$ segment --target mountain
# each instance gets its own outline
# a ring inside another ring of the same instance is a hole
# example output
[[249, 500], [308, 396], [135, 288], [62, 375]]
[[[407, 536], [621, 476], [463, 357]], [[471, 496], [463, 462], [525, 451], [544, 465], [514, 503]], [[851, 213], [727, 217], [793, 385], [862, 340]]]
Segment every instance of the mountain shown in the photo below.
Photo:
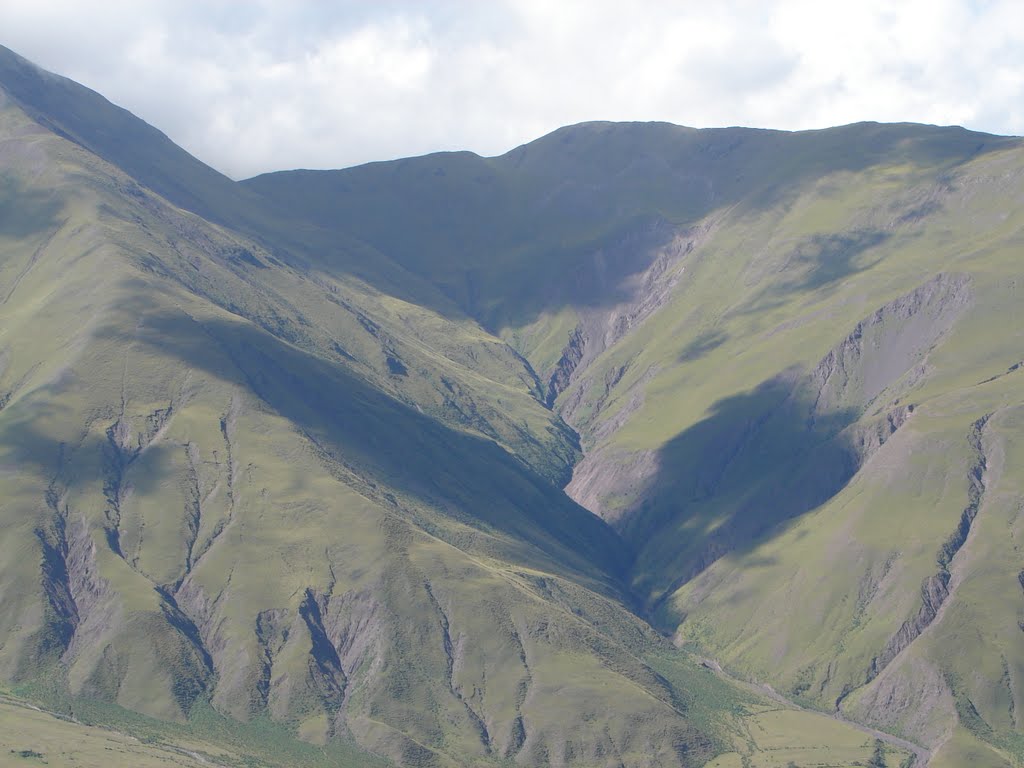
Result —
[[[768, 682], [808, 705], [874, 724], [956, 755], [977, 736], [1016, 755], [1021, 610], [1014, 528], [1020, 498], [1009, 459], [1021, 396], [1016, 374], [1024, 357], [1017, 316], [1021, 212], [1021, 142], [953, 128], [865, 124], [797, 134], [739, 129], [700, 131], [665, 125], [588, 124], [566, 128], [496, 159], [443, 155], [334, 172], [275, 173], [245, 182], [259, 193], [359, 236], [430, 277], [467, 312], [522, 353], [540, 373], [550, 403], [581, 435], [583, 453], [567, 493], [612, 524], [636, 553], [629, 577], [649, 619], [678, 643], [715, 657], [740, 676]], [[381, 232], [356, 202], [401, 213], [409, 228]], [[453, 255], [454, 265], [423, 263], [419, 241]], [[416, 210], [456, 212], [427, 216], [416, 230]], [[487, 198], [473, 184], [501, 190]], [[527, 264], [519, 282], [509, 273]]]
[[1018, 765], [1024, 758], [1017, 717], [1024, 652], [1016, 449], [1024, 355], [1017, 288], [1024, 221], [1024, 147], [1020, 140], [937, 126], [860, 124], [806, 133], [595, 122], [564, 128], [495, 159], [451, 152], [336, 171], [287, 171], [235, 183], [191, 157], [162, 134], [93, 92], [0, 49], [0, 682], [12, 695], [88, 725], [113, 725], [219, 761], [322, 764], [699, 766], [882, 763]]
[[[533, 764], [557, 748], [582, 760], [602, 749], [629, 763], [650, 757], [664, 764], [692, 764], [710, 742], [679, 713], [667, 685], [636, 656], [656, 636], [627, 610], [626, 549], [611, 528], [566, 497], [548, 478], [565, 476], [578, 451], [573, 433], [538, 401], [531, 369], [513, 350], [455, 311], [450, 316], [388, 296], [351, 276], [342, 281], [326, 253], [322, 270], [263, 232], [234, 231], [176, 205], [115, 165], [120, 156], [182, 159], [160, 134], [137, 125], [122, 142], [101, 143], [62, 113], [41, 121], [38, 111], [59, 97], [26, 99], [51, 87], [76, 93], [77, 116], [116, 108], [7, 54], [7, 65], [36, 85], [7, 88], [2, 114], [3, 242], [3, 537], [0, 674], [11, 683], [49, 687], [59, 696], [105, 700], [156, 718], [183, 721], [202, 703], [239, 722], [269, 717], [316, 743], [341, 735], [404, 764], [445, 764], [472, 756], [515, 757]], [[242, 189], [219, 210], [251, 199]]]

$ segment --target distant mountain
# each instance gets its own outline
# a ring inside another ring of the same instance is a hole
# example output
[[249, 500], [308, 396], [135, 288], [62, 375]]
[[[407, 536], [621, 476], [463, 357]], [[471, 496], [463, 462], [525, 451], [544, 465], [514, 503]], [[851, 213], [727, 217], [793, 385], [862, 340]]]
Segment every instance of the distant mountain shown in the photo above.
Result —
[[[954, 127], [863, 124], [807, 133], [594, 122], [565, 128], [494, 159], [452, 152], [337, 171], [287, 171], [235, 183], [177, 148], [166, 136], [93, 92], [0, 49], [0, 542], [0, 683], [16, 695], [91, 722], [150, 731], [205, 740], [266, 764], [357, 764], [370, 753], [402, 765], [678, 766], [901, 761], [1012, 766], [1024, 759], [1017, 716], [1024, 663], [1024, 597], [1016, 538], [1024, 499], [1014, 455], [1024, 400], [1019, 288], [1024, 227], [1024, 144]], [[921, 745], [851, 729], [729, 679], [763, 682], [794, 703], [847, 718]], [[253, 748], [261, 728], [297, 739], [294, 753]]]

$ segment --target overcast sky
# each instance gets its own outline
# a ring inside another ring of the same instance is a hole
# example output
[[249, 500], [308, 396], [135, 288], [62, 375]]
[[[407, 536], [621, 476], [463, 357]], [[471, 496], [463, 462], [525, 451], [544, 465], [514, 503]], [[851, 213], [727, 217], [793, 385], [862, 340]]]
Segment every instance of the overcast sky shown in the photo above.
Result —
[[870, 120], [958, 124], [995, 133], [1024, 134], [1024, 3], [1019, 0], [763, 0], [604, 2], [600, 0], [202, 0], [3, 0], [0, 4], [0, 42], [43, 66], [88, 85], [151, 123], [201, 159], [235, 178], [288, 167], [329, 168], [447, 149], [469, 149], [485, 155], [498, 154], [560, 126], [586, 120], [662, 120], [699, 127], [733, 125], [801, 129]]

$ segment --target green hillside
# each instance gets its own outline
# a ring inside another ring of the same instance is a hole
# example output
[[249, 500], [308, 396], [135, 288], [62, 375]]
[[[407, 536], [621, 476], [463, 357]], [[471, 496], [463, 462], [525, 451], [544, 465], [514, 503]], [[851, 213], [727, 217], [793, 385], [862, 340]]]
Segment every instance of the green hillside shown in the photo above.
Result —
[[[682, 644], [714, 656], [739, 675], [770, 683], [809, 705], [859, 719], [933, 746], [971, 744], [962, 730], [1004, 752], [1015, 754], [1020, 607], [1013, 545], [994, 518], [974, 496], [998, 482], [985, 451], [1010, 451], [1019, 387], [1012, 374], [1024, 357], [1015, 280], [1020, 275], [1022, 147], [1018, 141], [951, 128], [867, 124], [796, 134], [738, 129], [699, 131], [663, 125], [588, 124], [564, 129], [495, 159], [440, 155], [341, 171], [273, 173], [245, 183], [276, 202], [359, 236], [434, 282], [467, 312], [522, 352], [540, 374], [557, 411], [581, 434], [584, 457], [575, 467], [568, 494], [613, 524], [636, 552], [630, 578], [650, 620]], [[376, 229], [370, 209], [411, 222], [408, 228]], [[1012, 487], [1000, 493], [1009, 509], [1018, 503]], [[964, 627], [983, 627], [981, 636], [967, 642]], [[993, 527], [991, 544], [983, 544], [985, 522]]]
[[[360, 764], [577, 766], [1018, 765], [1024, 762], [1019, 716], [1024, 660], [1019, 458], [1024, 333], [1018, 290], [1024, 230], [1024, 147], [1019, 140], [936, 126], [860, 124], [807, 133], [594, 122], [565, 128], [495, 159], [451, 152], [337, 171], [288, 171], [235, 183], [181, 151], [166, 136], [92, 92], [0, 49], [0, 639], [0, 684], [15, 695], [1, 703], [31, 733], [113, 726], [111, 734], [82, 731], [88, 749], [126, 750], [135, 736], [155, 746], [138, 760], [202, 759], [230, 765]], [[54, 738], [24, 747], [0, 726], [13, 761], [58, 754]], [[69, 718], [54, 725], [28, 702]]]
[[573, 433], [539, 402], [530, 369], [514, 351], [470, 321], [399, 300], [353, 278], [285, 262], [273, 241], [216, 225], [167, 201], [108, 162], [38, 123], [8, 91], [0, 117], [4, 186], [2, 232], [3, 409], [0, 413], [4, 534], [0, 560], [0, 675], [20, 692], [72, 713], [94, 699], [168, 721], [193, 722], [208, 707], [241, 722], [271, 721], [312, 744], [347, 741], [409, 766], [514, 759], [529, 765], [556, 751], [566, 763], [585, 763], [599, 753], [629, 764], [694, 765], [712, 753], [712, 743], [675, 708], [668, 686], [638, 656], [659, 639], [626, 609], [628, 550], [608, 526], [569, 500], [549, 478], [564, 478], [578, 451]]

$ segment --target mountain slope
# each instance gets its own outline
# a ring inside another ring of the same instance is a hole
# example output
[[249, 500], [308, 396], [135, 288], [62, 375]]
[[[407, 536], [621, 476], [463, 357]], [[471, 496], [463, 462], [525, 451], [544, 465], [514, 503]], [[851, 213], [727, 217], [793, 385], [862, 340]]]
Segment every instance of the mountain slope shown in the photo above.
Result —
[[[292, 171], [234, 183], [190, 157], [160, 133], [88, 90], [39, 70], [0, 49], [0, 492], [0, 677], [23, 692], [71, 711], [103, 702], [197, 728], [206, 716], [279, 729], [312, 743], [355, 744], [404, 765], [701, 765], [721, 752], [717, 765], [875, 759], [862, 733], [754, 698], [669, 650], [653, 627], [739, 677], [768, 684], [802, 704], [924, 743], [935, 765], [1019, 765], [1024, 608], [1020, 602], [1018, 429], [1024, 344], [1018, 315], [1024, 155], [1020, 140], [934, 126], [861, 124], [804, 133], [601, 123], [567, 127], [495, 159], [455, 152], [330, 172]], [[836, 736], [831, 747], [797, 738], [809, 729]]]
[[[865, 124], [796, 134], [738, 129], [698, 131], [661, 125], [588, 124], [564, 129], [498, 158], [438, 155], [341, 171], [270, 174], [245, 183], [270, 199], [362, 237], [438, 287], [529, 358], [557, 411], [580, 432], [584, 454], [566, 491], [612, 524], [637, 551], [630, 578], [655, 624], [745, 676], [769, 682], [817, 707], [842, 712], [936, 746], [948, 761], [960, 754], [1017, 754], [1019, 615], [1010, 512], [984, 542], [987, 504], [1018, 505], [1013, 472], [995, 475], [995, 456], [1010, 450], [1019, 398], [1014, 377], [1024, 352], [1017, 319], [1023, 152], [1020, 141], [952, 128]], [[396, 233], [375, 226], [393, 214], [410, 225]], [[967, 641], [965, 627], [982, 627]]]
[[[883, 166], [865, 174], [827, 178], [760, 218], [726, 218], [704, 248], [692, 252], [678, 299], [566, 393], [566, 403], [591, 420], [583, 430], [588, 456], [577, 468], [569, 493], [604, 514], [639, 548], [634, 579], [664, 627], [676, 630], [678, 641], [700, 647], [739, 673], [767, 681], [822, 708], [834, 708], [938, 747], [960, 722], [1001, 749], [1014, 743], [1020, 611], [1010, 596], [1016, 592], [1012, 513], [999, 524], [985, 514], [993, 497], [1015, 509], [1012, 474], [997, 476], [993, 457], [1008, 449], [1020, 397], [1011, 373], [1022, 350], [1016, 315], [1020, 241], [1021, 151], [1010, 147], [949, 167]], [[815, 274], [847, 262], [846, 272], [825, 281]], [[981, 590], [971, 596], [960, 590], [961, 580]]]
[[564, 478], [574, 457], [574, 436], [538, 400], [530, 369], [511, 349], [463, 316], [448, 317], [379, 293], [368, 285], [279, 260], [270, 238], [225, 228], [179, 208], [80, 145], [53, 133], [4, 86], [0, 126], [4, 187], [0, 232], [3, 348], [0, 423], [4, 541], [0, 553], [0, 672], [5, 680], [73, 709], [94, 698], [171, 721], [197, 717], [206, 703], [241, 721], [271, 718], [310, 742], [347, 738], [403, 764], [463, 764], [471, 760], [569, 764], [694, 765], [712, 753], [711, 741], [679, 712], [671, 688], [638, 657], [659, 639], [626, 609], [628, 551], [611, 529], [565, 497], [544, 475]]

